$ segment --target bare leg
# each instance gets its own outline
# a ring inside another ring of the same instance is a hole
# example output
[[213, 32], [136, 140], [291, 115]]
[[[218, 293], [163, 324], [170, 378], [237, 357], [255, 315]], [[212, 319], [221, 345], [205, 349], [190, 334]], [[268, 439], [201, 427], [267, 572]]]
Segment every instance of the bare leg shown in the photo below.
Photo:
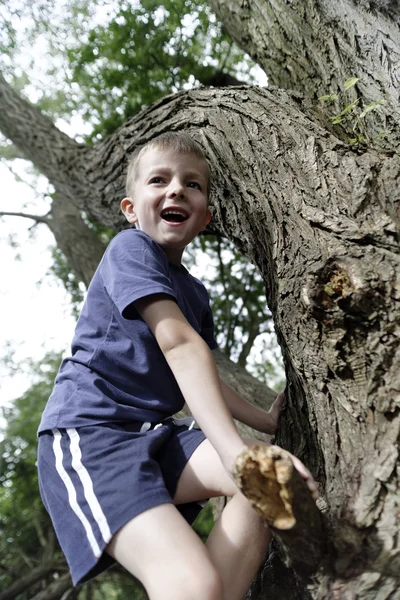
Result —
[[212, 531], [207, 542], [207, 546], [214, 564], [222, 579], [224, 592], [223, 598], [227, 600], [242, 600], [247, 591], [266, 554], [270, 540], [270, 534], [268, 528], [264, 526], [262, 519], [256, 514], [242, 494], [236, 493], [228, 503]]
[[225, 508], [208, 539], [207, 546], [212, 560], [221, 578], [223, 586], [223, 600], [242, 600], [265, 555], [270, 539], [270, 535], [262, 520], [255, 512], [227, 474], [217, 454], [209, 442], [205, 440], [195, 451], [182, 473], [174, 499], [177, 504], [219, 495], [231, 496], [232, 498]]
[[207, 549], [177, 510], [173, 504], [164, 504], [149, 510], [129, 521], [113, 538], [107, 548], [107, 552], [133, 575], [142, 582], [151, 600], [223, 600], [221, 581]]

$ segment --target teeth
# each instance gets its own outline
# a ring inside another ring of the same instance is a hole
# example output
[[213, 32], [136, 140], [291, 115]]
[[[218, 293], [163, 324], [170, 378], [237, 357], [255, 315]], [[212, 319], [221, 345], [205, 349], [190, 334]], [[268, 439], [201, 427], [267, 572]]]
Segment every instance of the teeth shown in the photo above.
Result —
[[162, 211], [162, 215], [177, 214], [184, 216], [182, 217], [187, 217], [187, 213], [185, 212], [173, 209], [170, 210], [168, 209]]
[[173, 208], [169, 209], [168, 208], [163, 210], [162, 209], [161, 214], [162, 218], [165, 218], [169, 216], [173, 216], [182, 218], [182, 220], [186, 220], [189, 216], [187, 212], [183, 210]]

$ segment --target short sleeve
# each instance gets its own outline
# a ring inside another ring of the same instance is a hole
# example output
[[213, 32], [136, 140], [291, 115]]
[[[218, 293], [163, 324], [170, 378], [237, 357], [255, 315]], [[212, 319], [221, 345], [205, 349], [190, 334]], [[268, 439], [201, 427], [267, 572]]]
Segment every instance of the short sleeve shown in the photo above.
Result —
[[100, 265], [100, 270], [104, 286], [108, 294], [117, 307], [122, 316], [129, 319], [136, 316], [136, 311], [132, 311], [132, 304], [139, 299], [153, 294], [162, 293], [172, 296], [176, 301], [176, 295], [171, 285], [167, 258], [162, 251], [146, 233], [136, 230], [127, 230], [118, 234], [110, 243]]

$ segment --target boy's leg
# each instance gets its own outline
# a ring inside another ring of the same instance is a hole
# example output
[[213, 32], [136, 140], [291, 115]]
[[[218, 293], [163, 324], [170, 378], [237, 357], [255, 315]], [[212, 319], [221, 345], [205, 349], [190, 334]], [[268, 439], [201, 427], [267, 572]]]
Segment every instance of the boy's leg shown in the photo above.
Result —
[[107, 548], [107, 552], [118, 562], [142, 582], [151, 600], [213, 600], [222, 600], [223, 596], [221, 580], [205, 546], [180, 514], [173, 504], [163, 504], [138, 515], [121, 528], [113, 538]]
[[178, 504], [220, 495], [231, 496], [232, 498], [225, 508], [220, 518], [215, 525], [207, 542], [207, 547], [213, 562], [222, 580], [223, 588], [223, 600], [242, 600], [266, 553], [270, 539], [270, 534], [263, 521], [252, 508], [248, 501], [240, 492], [225, 470], [216, 451], [206, 439], [195, 451], [185, 467], [179, 480], [174, 500]]

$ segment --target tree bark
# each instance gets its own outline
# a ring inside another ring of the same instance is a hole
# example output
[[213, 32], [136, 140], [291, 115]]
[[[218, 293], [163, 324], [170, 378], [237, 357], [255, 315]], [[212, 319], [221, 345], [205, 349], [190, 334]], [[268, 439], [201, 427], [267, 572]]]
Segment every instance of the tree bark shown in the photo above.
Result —
[[90, 150], [87, 146], [76, 142], [57, 128], [52, 121], [29, 102], [18, 95], [6, 81], [0, 72], [0, 130], [8, 138], [21, 150], [26, 158], [32, 161], [53, 184], [57, 190], [73, 202], [78, 198], [80, 190], [86, 187], [86, 181], [80, 176], [84, 174], [80, 167], [80, 163], [85, 161], [85, 156]]
[[284, 549], [290, 565], [306, 579], [314, 574], [320, 566], [324, 552], [325, 538], [321, 515], [305, 482], [294, 467], [289, 454], [277, 446], [263, 446], [253, 445], [242, 452], [235, 461], [234, 476], [239, 488], [250, 502], [258, 514], [262, 516]]
[[[382, 118], [371, 114], [371, 129], [398, 123], [399, 45], [396, 3], [370, 2], [371, 11], [366, 11], [367, 2], [292, 1], [212, 2], [225, 16], [227, 29], [234, 30], [230, 20], [241, 21], [241, 47], [256, 54], [276, 84], [307, 91], [308, 99], [298, 92], [243, 87], [193, 91], [167, 97], [140, 113], [104, 142], [92, 148], [81, 147], [50, 128], [51, 144], [46, 145], [46, 126], [41, 119], [37, 136], [22, 136], [23, 127], [34, 129], [35, 113], [30, 112], [29, 124], [18, 118], [15, 137], [10, 123], [3, 131], [33, 159], [38, 154], [57, 190], [104, 225], [118, 229], [124, 225], [117, 208], [123, 193], [123, 177], [129, 152], [166, 130], [186, 130], [201, 143], [213, 167], [213, 227], [228, 238], [259, 267], [265, 282], [267, 299], [284, 357], [288, 382], [288, 403], [283, 413], [278, 443], [302, 459], [317, 478], [326, 507], [327, 547], [321, 567], [308, 588], [278, 560], [280, 551], [276, 545], [248, 595], [251, 600], [273, 599], [280, 600], [329, 599], [394, 600], [399, 597], [400, 552], [398, 534], [400, 511], [399, 467], [400, 399], [399, 233], [400, 159], [394, 152], [380, 153], [370, 147], [350, 147], [335, 135], [325, 116], [309, 99], [333, 91], [351, 74], [361, 77], [357, 92], [367, 101], [381, 99], [375, 95], [382, 92], [387, 102]], [[0, 128], [16, 114], [14, 110], [8, 115], [0, 110]], [[393, 132], [390, 143], [398, 147], [398, 131]], [[3, 81], [0, 97], [11, 94]]]
[[47, 217], [47, 223], [55, 238], [58, 247], [64, 254], [67, 258], [72, 271], [76, 274], [78, 281], [82, 281], [87, 288], [105, 250], [106, 246], [99, 238], [97, 234], [84, 220], [81, 212], [69, 199], [64, 197], [60, 194], [56, 193], [53, 197], [51, 209]]
[[[211, 5], [231, 36], [266, 72], [270, 83], [280, 88], [296, 90], [315, 100], [320, 96], [339, 92], [348, 78], [353, 76], [361, 78], [355, 90], [364, 104], [384, 99], [384, 104], [368, 123], [376, 136], [382, 131], [392, 130], [390, 146], [398, 147], [400, 140], [398, 125], [400, 118], [399, 92], [400, 84], [399, 62], [400, 58], [400, 7], [398, 2], [358, 0], [242, 0], [209, 0]], [[337, 112], [343, 107], [338, 101], [334, 106]]]

